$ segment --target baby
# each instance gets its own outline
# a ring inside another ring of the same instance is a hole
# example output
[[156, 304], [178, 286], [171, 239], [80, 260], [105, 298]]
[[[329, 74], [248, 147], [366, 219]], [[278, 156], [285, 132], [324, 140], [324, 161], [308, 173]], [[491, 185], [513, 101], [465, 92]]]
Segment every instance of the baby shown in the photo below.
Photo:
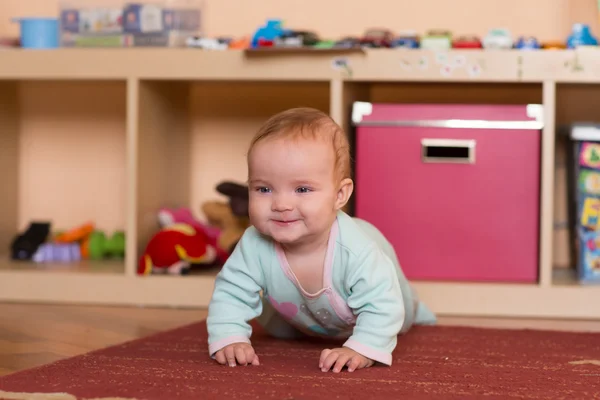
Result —
[[311, 108], [295, 108], [280, 113], [272, 117], [261, 127], [251, 143], [248, 153], [250, 227], [246, 231], [217, 277], [208, 313], [209, 353], [219, 364], [236, 365], [259, 365], [259, 359], [250, 342], [251, 328], [248, 322], [254, 319], [270, 334], [278, 338], [300, 338], [306, 335], [339, 339], [344, 342], [342, 347], [322, 350], [318, 364], [322, 371], [340, 372], [345, 366], [349, 372], [378, 363], [390, 366], [398, 334], [407, 332], [413, 324], [434, 324], [436, 317], [416, 296], [404, 275], [391, 245], [375, 227], [363, 220], [351, 217], [342, 210], [353, 193], [349, 143], [343, 130], [326, 114]]

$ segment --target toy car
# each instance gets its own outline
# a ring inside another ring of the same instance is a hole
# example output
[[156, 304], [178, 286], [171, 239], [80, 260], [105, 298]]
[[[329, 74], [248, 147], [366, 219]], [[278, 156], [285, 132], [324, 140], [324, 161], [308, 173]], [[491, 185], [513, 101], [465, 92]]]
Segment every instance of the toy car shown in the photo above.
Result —
[[390, 47], [395, 48], [419, 48], [419, 40], [418, 36], [415, 32], [410, 31], [406, 32], [402, 32], [395, 38], [391, 42]]
[[511, 49], [513, 46], [513, 40], [511, 35], [508, 29], [497, 28], [489, 31], [487, 35], [483, 38], [482, 43], [482, 47], [486, 49]]
[[361, 39], [360, 37], [360, 46], [370, 48], [375, 48], [390, 47], [391, 43], [393, 39], [393, 35], [391, 31], [386, 29], [368, 29], [365, 33]]
[[351, 48], [360, 47], [361, 43], [360, 39], [356, 37], [345, 37], [335, 42], [333, 47], [336, 48]]
[[443, 50], [447, 50], [451, 49], [452, 45], [452, 36], [450, 32], [445, 30], [430, 30], [421, 40], [420, 44], [422, 49]]
[[335, 43], [337, 43], [333, 40], [321, 40], [312, 46], [316, 49], [330, 49], [335, 47]]
[[542, 48], [548, 50], [553, 50], [566, 49], [567, 45], [566, 47], [565, 43], [558, 41], [548, 41], [550, 42], [546, 42], [542, 43]]
[[198, 36], [191, 36], [186, 39], [186, 46], [189, 47], [198, 48], [208, 50], [225, 50], [229, 48], [230, 38], [206, 38]]
[[482, 48], [482, 44], [479, 38], [475, 36], [459, 36], [452, 44], [453, 48], [462, 49], [478, 49]]
[[523, 37], [519, 37], [519, 38], [515, 44], [515, 48], [523, 50], [530, 50], [538, 49], [542, 48], [538, 40], [534, 37], [527, 37], [521, 36]]
[[319, 38], [317, 34], [313, 32], [309, 31], [284, 30], [280, 36], [274, 38], [274, 46], [283, 47], [296, 47], [313, 46], [319, 42]]

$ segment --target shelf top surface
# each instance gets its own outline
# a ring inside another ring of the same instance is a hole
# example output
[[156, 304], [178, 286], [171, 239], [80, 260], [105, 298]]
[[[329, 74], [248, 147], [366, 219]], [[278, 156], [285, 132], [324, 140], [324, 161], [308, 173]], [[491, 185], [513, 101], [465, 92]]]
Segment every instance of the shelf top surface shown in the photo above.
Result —
[[466, 49], [443, 51], [416, 49], [366, 49], [358, 51], [272, 51], [250, 52], [242, 50], [215, 51], [183, 48], [65, 48], [50, 50], [4, 49], [0, 51], [0, 79], [7, 80], [49, 79], [56, 80], [109, 80], [144, 79], [172, 80], [329, 81], [335, 79], [364, 82], [393, 81], [436, 81], [543, 82], [549, 80], [557, 82], [600, 82], [600, 47], [571, 50], [476, 50]]

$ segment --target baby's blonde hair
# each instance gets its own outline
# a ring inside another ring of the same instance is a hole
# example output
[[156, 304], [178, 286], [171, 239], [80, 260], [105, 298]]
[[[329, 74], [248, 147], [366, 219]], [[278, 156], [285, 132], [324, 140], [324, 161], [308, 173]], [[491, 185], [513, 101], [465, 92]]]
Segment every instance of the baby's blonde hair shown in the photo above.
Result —
[[303, 138], [331, 140], [335, 156], [335, 161], [334, 170], [340, 179], [351, 178], [350, 151], [350, 147], [348, 139], [342, 128], [328, 115], [317, 109], [304, 107], [289, 109], [274, 115], [267, 120], [259, 129], [252, 140], [249, 147], [248, 158], [252, 150], [257, 143], [268, 138]]

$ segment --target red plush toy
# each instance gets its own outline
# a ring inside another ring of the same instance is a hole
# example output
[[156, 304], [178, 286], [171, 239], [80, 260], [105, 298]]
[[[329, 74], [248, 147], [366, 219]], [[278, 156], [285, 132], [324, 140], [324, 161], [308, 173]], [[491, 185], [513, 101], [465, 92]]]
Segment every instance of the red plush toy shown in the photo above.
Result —
[[138, 274], [143, 275], [147, 275], [154, 273], [181, 274], [189, 271], [192, 264], [213, 264], [217, 258], [217, 251], [214, 245], [210, 245], [210, 240], [203, 231], [187, 224], [177, 223], [164, 228], [154, 235], [148, 243], [144, 252], [139, 260], [138, 269]]

